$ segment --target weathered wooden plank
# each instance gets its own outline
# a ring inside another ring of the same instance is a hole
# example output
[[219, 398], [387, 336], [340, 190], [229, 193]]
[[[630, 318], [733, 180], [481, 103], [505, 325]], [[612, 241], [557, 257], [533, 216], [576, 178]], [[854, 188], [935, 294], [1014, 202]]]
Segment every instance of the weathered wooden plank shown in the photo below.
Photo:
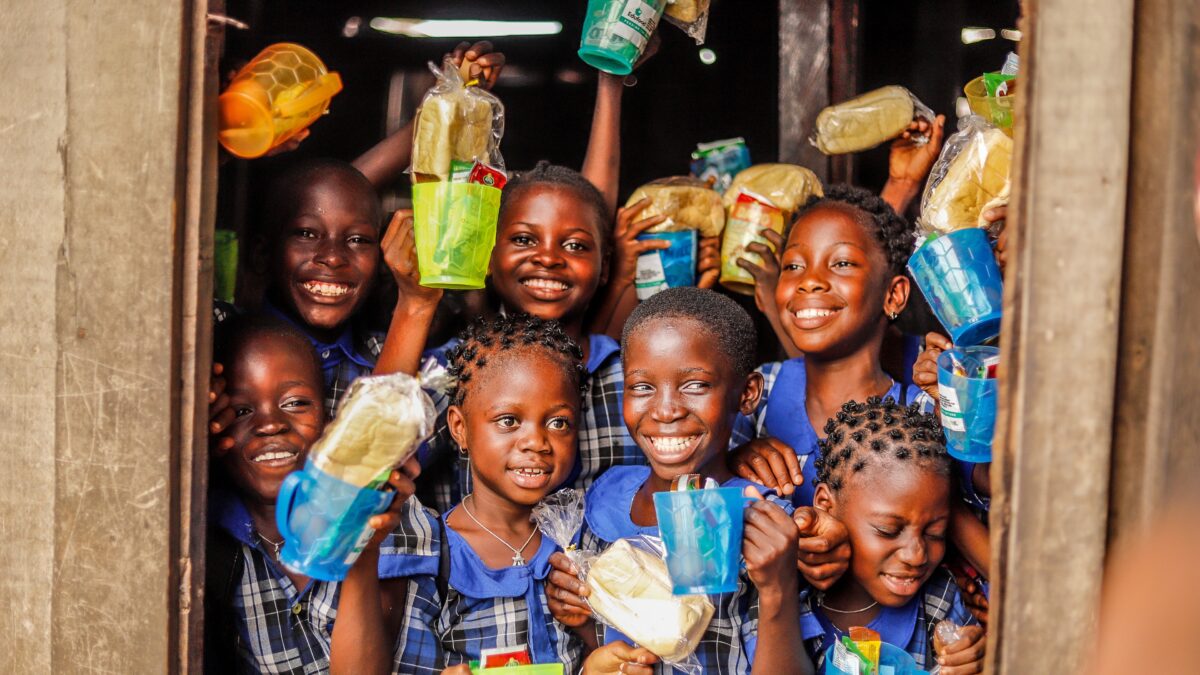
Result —
[[830, 7], [828, 2], [813, 2], [802, 0], [779, 0], [779, 158], [780, 162], [799, 164], [812, 170], [825, 183], [830, 177], [828, 159], [807, 141], [817, 115], [829, 103], [830, 33]]
[[1105, 553], [1128, 156], [1133, 0], [1031, 0], [1025, 4], [1022, 81], [1026, 125], [1017, 134], [1014, 206], [1010, 211], [1015, 256], [1008, 269], [1004, 326], [1002, 404], [994, 482], [997, 500], [993, 507], [993, 638], [988, 673], [1075, 672], [1094, 626]]

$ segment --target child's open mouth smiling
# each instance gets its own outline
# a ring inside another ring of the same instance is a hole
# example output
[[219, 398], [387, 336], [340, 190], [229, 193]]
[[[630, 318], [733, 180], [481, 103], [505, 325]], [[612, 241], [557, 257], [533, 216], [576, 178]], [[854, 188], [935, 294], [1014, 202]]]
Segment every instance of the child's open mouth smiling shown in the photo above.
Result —
[[894, 574], [880, 572], [880, 578], [887, 589], [895, 595], [906, 598], [914, 596], [920, 589], [927, 575], [915, 574], [916, 573]]
[[530, 465], [519, 467], [510, 467], [507, 472], [512, 481], [520, 487], [527, 489], [542, 489], [549, 485], [553, 471], [553, 467], [545, 465]]
[[289, 468], [295, 465], [301, 453], [295, 448], [285, 444], [272, 444], [261, 449], [250, 457], [250, 461], [257, 466], [272, 469]]
[[554, 301], [564, 298], [573, 287], [563, 279], [549, 277], [527, 277], [520, 280], [522, 287], [534, 298], [545, 301]]
[[838, 313], [843, 308], [828, 306], [809, 306], [798, 308], [788, 308], [793, 324], [803, 330], [812, 330], [821, 328], [833, 322]]
[[698, 434], [683, 436], [643, 436], [651, 448], [654, 459], [663, 464], [675, 464], [686, 460], [694, 454], [702, 436]]
[[307, 280], [300, 283], [301, 287], [311, 299], [319, 303], [335, 303], [349, 295], [354, 288], [352, 284], [331, 281], [317, 280]]

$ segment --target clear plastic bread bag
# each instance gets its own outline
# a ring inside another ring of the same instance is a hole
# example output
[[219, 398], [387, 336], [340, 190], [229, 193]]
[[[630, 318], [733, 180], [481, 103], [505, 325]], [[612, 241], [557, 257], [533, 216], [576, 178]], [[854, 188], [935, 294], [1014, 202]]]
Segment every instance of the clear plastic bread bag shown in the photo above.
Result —
[[710, 0], [668, 0], [663, 17], [667, 21], [683, 30], [688, 36], [694, 39], [697, 45], [702, 45], [705, 41], [710, 9]]
[[447, 181], [460, 174], [465, 183], [476, 162], [501, 170], [505, 168], [499, 149], [504, 130], [504, 108], [499, 99], [474, 80], [467, 81], [448, 56], [440, 69], [431, 61], [428, 66], [437, 79], [436, 83], [424, 96], [416, 114], [410, 173], [414, 182]]
[[[818, 114], [813, 135], [809, 139], [823, 154], [830, 155], [852, 153], [869, 149], [898, 136], [916, 119], [924, 119], [932, 124], [935, 120], [935, 113], [926, 106], [909, 90], [901, 86], [891, 85], [868, 92], [847, 101], [825, 108]], [[928, 142], [928, 137], [914, 135], [913, 140], [919, 144]]]
[[644, 198], [651, 198], [651, 203], [637, 215], [640, 220], [662, 215], [668, 219], [650, 228], [649, 232], [669, 232], [693, 229], [698, 230], [701, 237], [719, 236], [725, 224], [725, 212], [721, 195], [699, 179], [687, 176], [676, 176], [658, 179], [640, 187], [633, 192], [625, 206], [631, 205]]
[[933, 165], [922, 199], [918, 227], [924, 233], [945, 233], [959, 229], [978, 226], [981, 214], [989, 204], [997, 204], [1007, 193], [1013, 146], [1012, 141], [1004, 132], [977, 115], [967, 115], [959, 121], [958, 131], [947, 139], [937, 161]]
[[540, 530], [559, 545], [579, 571], [580, 577], [590, 591], [588, 602], [596, 619], [626, 636], [638, 646], [648, 649], [676, 671], [690, 675], [702, 675], [702, 667], [694, 652], [716, 609], [704, 595], [674, 596], [665, 561], [665, 550], [660, 540], [654, 537], [640, 536], [618, 540], [602, 553], [581, 550], [573, 545], [583, 524], [584, 502], [582, 491], [568, 488], [548, 496], [534, 509], [533, 518]]
[[420, 444], [432, 434], [437, 416], [433, 403], [417, 379], [405, 374], [397, 374], [358, 378], [350, 387], [342, 401], [338, 416], [326, 427], [324, 433], [312, 446], [309, 456], [315, 467], [329, 475], [350, 484], [378, 489], [385, 483], [392, 469], [405, 461], [415, 453]]

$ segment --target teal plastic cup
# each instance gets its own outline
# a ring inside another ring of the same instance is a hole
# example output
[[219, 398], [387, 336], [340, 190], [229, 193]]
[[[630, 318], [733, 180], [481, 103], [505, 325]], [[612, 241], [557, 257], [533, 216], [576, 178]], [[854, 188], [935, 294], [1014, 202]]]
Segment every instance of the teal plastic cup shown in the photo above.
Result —
[[629, 75], [654, 31], [668, 0], [589, 0], [578, 54], [585, 63], [605, 72], [620, 76]]
[[985, 231], [978, 228], [968, 228], [951, 232], [926, 242], [908, 260], [908, 269], [934, 313], [950, 334], [954, 344], [961, 346], [980, 345], [999, 335], [1001, 322], [1003, 290], [1002, 277]]
[[994, 368], [999, 359], [999, 348], [986, 346], [958, 347], [943, 352], [938, 358], [939, 405], [943, 430], [947, 443], [947, 450], [953, 457], [968, 462], [983, 463], [992, 461], [992, 445], [997, 409], [999, 380], [987, 375]]
[[[888, 643], [881, 643], [880, 660], [877, 671], [878, 675], [915, 675], [927, 672], [918, 667], [914, 659], [905, 651]], [[835, 646], [830, 646], [825, 655], [825, 663], [824, 674], [829, 675], [860, 675], [859, 673], [843, 669], [834, 659], [834, 652]]]
[[696, 490], [657, 492], [653, 497], [661, 536], [666, 552], [666, 562], [675, 595], [728, 593], [737, 590], [741, 561], [744, 508], [753, 500], [743, 495], [741, 488], [711, 488]]

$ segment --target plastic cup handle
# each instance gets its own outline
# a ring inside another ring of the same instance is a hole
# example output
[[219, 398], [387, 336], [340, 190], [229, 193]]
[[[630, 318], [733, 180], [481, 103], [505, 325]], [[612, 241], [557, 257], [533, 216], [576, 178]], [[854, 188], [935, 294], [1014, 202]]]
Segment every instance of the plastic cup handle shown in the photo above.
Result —
[[281, 486], [277, 500], [276, 513], [277, 526], [281, 536], [285, 541], [294, 539], [289, 522], [296, 491], [302, 482], [311, 482], [311, 477], [302, 471], [296, 471], [286, 476]]

